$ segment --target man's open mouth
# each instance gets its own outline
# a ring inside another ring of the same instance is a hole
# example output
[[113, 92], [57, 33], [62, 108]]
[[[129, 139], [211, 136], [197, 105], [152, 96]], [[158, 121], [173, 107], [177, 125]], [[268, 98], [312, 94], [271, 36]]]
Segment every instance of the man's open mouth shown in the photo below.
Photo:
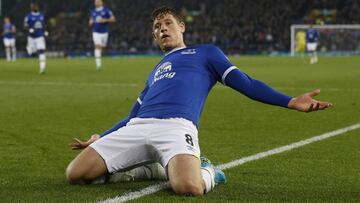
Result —
[[164, 39], [170, 37], [170, 35], [165, 34], [161, 36], [161, 39]]

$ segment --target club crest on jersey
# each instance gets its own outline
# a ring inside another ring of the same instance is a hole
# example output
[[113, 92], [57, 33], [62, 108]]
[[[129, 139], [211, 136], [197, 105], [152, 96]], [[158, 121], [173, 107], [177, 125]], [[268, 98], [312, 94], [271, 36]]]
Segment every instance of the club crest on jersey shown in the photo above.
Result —
[[158, 81], [165, 78], [169, 78], [170, 79], [174, 77], [176, 73], [171, 71], [172, 70], [172, 66], [171, 62], [166, 62], [160, 65], [159, 65], [154, 75], [153, 84]]
[[188, 49], [183, 51], [180, 53], [186, 55], [189, 54], [196, 54], [196, 49]]

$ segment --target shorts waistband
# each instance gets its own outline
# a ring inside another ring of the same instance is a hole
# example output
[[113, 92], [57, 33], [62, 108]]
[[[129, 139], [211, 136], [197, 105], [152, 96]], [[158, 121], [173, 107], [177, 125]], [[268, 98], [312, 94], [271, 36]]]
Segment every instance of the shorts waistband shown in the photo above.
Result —
[[184, 125], [187, 127], [188, 127], [197, 132], [197, 128], [193, 123], [193, 122], [183, 118], [168, 118], [164, 119], [154, 118], [139, 118], [135, 117], [137, 118], [132, 118], [127, 124], [127, 125], [144, 124], [161, 123], [175, 123], [179, 124]]

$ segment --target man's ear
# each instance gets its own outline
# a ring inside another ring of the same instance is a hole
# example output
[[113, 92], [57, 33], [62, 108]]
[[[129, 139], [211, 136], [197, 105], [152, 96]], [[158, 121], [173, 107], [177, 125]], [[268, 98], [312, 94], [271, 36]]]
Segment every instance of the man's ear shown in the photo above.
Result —
[[152, 32], [152, 37], [153, 35], [154, 40], [156, 40], [156, 37], [154, 32]]
[[180, 22], [179, 25], [181, 30], [179, 30], [183, 33], [184, 33], [186, 28], [185, 27], [185, 23], [184, 22]]

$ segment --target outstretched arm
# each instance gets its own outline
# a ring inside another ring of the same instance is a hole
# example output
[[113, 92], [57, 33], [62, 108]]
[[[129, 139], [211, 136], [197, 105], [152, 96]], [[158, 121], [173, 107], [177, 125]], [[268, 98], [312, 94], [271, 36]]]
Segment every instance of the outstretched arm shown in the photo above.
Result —
[[232, 70], [228, 74], [224, 76], [223, 84], [228, 86], [234, 89], [248, 97], [254, 100], [264, 103], [278, 106], [287, 107], [292, 98], [288, 96], [277, 91], [266, 84], [260, 81], [253, 79], [233, 66]]
[[328, 102], [318, 101], [311, 98], [320, 93], [320, 90], [315, 90], [297, 97], [293, 98], [282, 93], [277, 91], [264, 83], [260, 81], [253, 79], [244, 73], [234, 66], [220, 49], [212, 45], [208, 45], [207, 50], [207, 59], [209, 63], [208, 67], [210, 71], [216, 80], [234, 89], [248, 97], [254, 100], [265, 103], [297, 110], [299, 111], [306, 112], [314, 111], [318, 110], [322, 110], [333, 105]]
[[251, 78], [237, 69], [233, 69], [227, 76], [224, 81], [224, 85], [225, 84], [238, 91], [250, 98], [264, 103], [285, 107], [303, 112], [309, 112], [318, 110], [322, 110], [332, 106], [332, 104], [328, 102], [316, 100], [312, 98], [320, 93], [320, 89], [317, 89], [299, 96], [292, 98], [275, 90], [261, 81], [258, 81]]

